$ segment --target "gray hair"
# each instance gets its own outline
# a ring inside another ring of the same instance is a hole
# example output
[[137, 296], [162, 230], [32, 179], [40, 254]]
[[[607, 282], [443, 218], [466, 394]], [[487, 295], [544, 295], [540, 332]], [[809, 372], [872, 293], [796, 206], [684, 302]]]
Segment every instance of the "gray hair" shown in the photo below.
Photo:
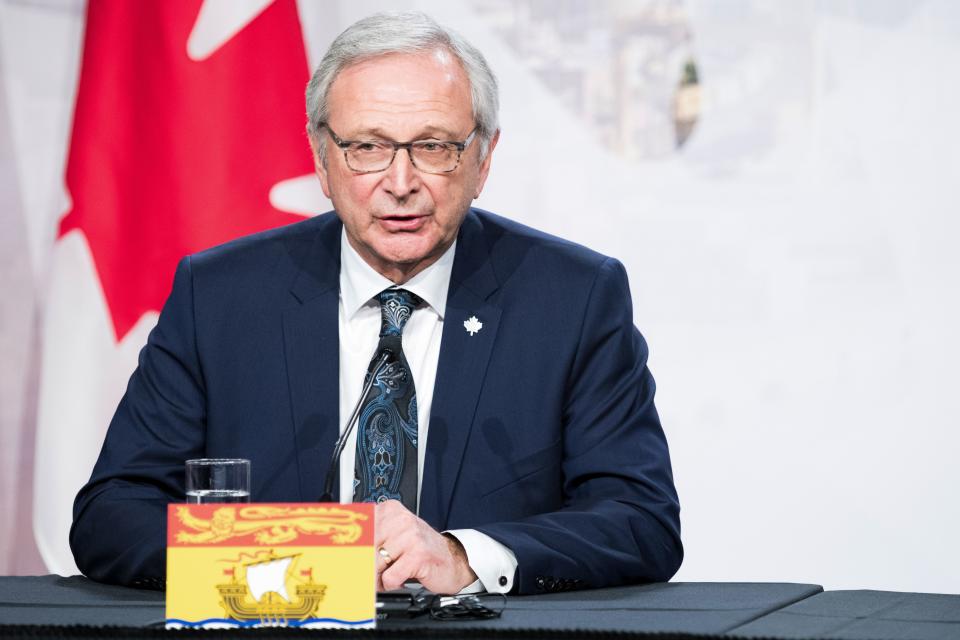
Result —
[[480, 148], [480, 159], [485, 158], [492, 138], [499, 128], [498, 117], [499, 98], [497, 80], [481, 52], [455, 32], [440, 25], [422, 12], [381, 12], [359, 20], [347, 28], [333, 41], [307, 85], [306, 97], [308, 134], [318, 147], [321, 158], [325, 162], [325, 138], [319, 135], [322, 124], [326, 122], [329, 114], [328, 99], [330, 88], [340, 72], [349, 66], [371, 58], [389, 54], [430, 52], [439, 48], [445, 49], [457, 58], [465, 71], [471, 85], [472, 107]]

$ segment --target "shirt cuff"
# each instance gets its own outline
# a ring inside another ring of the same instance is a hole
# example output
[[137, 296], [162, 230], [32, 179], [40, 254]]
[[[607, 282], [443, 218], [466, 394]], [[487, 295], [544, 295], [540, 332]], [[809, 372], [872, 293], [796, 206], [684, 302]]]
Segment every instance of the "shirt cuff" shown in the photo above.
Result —
[[456, 538], [464, 548], [470, 568], [475, 572], [479, 579], [461, 591], [462, 594], [478, 593], [484, 591], [491, 593], [508, 593], [512, 588], [518, 563], [515, 555], [509, 548], [485, 534], [472, 529], [460, 529], [443, 532]]

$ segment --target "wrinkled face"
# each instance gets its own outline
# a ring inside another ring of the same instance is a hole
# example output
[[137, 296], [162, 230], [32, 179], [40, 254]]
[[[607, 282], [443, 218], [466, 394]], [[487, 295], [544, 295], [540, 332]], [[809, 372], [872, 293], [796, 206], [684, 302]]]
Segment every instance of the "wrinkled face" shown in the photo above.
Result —
[[[317, 172], [325, 194], [330, 198], [346, 230], [348, 241], [368, 264], [395, 283], [402, 283], [432, 263], [452, 244], [472, 200], [480, 194], [490, 167], [490, 152], [482, 163], [476, 137], [463, 153], [457, 170], [440, 175], [417, 171], [405, 150], [398, 151], [392, 165], [384, 172], [361, 174], [352, 171], [327, 130], [322, 129], [327, 151], [325, 166], [317, 160]], [[463, 142], [475, 128], [469, 81], [459, 62], [444, 50], [429, 53], [394, 54], [378, 57], [347, 67], [335, 79], [328, 94], [329, 126], [341, 140], [380, 140], [403, 142], [428, 139]]]

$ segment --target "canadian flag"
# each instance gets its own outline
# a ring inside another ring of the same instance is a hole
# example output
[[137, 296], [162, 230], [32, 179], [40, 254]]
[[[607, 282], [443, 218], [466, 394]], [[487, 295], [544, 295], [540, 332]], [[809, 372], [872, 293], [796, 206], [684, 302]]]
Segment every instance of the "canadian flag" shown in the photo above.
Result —
[[66, 174], [71, 206], [61, 221], [53, 256], [45, 308], [35, 470], [34, 527], [38, 547], [50, 571], [65, 575], [77, 573], [68, 544], [74, 495], [88, 478], [114, 410], [168, 292], [178, 258], [239, 236], [296, 221], [322, 207], [305, 135], [304, 90], [309, 71], [295, 0], [139, 0], [135, 2], [91, 0], [87, 8], [84, 48]]

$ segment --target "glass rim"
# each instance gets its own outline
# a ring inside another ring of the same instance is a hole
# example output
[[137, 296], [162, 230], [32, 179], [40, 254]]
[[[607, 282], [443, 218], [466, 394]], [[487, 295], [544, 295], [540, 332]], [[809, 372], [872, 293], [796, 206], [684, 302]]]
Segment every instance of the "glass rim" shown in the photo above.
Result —
[[185, 464], [190, 465], [204, 466], [216, 464], [235, 465], [249, 464], [251, 460], [240, 458], [200, 458], [198, 459], [190, 459], [186, 460]]

